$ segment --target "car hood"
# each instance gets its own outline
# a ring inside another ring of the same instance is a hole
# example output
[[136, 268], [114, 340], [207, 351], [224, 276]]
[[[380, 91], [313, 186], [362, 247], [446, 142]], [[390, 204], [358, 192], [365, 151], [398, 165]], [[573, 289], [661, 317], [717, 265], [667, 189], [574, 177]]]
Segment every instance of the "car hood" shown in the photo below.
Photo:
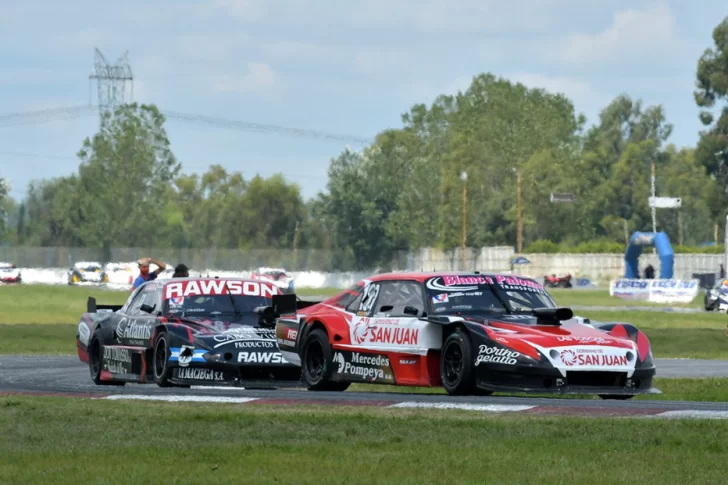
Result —
[[526, 342], [537, 348], [561, 348], [573, 345], [584, 346], [599, 346], [626, 349], [635, 349], [635, 343], [624, 333], [608, 333], [589, 324], [581, 323], [575, 319], [562, 321], [560, 325], [538, 325], [536, 316], [525, 314], [510, 314], [506, 315], [471, 316], [461, 317], [468, 321], [483, 324], [486, 332], [491, 338], [500, 338], [502, 343], [517, 341]]
[[177, 323], [189, 328], [194, 338], [203, 342], [212, 347], [218, 347], [223, 344], [245, 341], [275, 341], [275, 329], [259, 327], [259, 319], [257, 315], [244, 315], [240, 317], [228, 317], [224, 320], [216, 320], [208, 316], [186, 316], [182, 318], [169, 319], [169, 323]]

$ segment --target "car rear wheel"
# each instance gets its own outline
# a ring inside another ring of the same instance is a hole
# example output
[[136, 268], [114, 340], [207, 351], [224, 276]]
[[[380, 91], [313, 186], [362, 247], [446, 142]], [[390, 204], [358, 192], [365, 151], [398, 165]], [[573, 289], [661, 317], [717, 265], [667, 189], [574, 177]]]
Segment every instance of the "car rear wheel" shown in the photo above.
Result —
[[93, 337], [89, 350], [89, 369], [91, 378], [96, 385], [101, 385], [125, 386], [125, 381], [115, 381], [103, 380], [101, 379], [103, 347], [98, 337]]
[[302, 365], [302, 377], [309, 390], [326, 391], [344, 391], [350, 386], [350, 382], [331, 382], [330, 378], [334, 368], [333, 357], [333, 350], [326, 334], [322, 329], [314, 329], [306, 338], [303, 346]]
[[475, 392], [475, 374], [473, 368], [473, 347], [468, 335], [462, 329], [458, 329], [446, 339], [441, 351], [440, 376], [444, 389], [451, 395], [460, 395], [471, 394]]

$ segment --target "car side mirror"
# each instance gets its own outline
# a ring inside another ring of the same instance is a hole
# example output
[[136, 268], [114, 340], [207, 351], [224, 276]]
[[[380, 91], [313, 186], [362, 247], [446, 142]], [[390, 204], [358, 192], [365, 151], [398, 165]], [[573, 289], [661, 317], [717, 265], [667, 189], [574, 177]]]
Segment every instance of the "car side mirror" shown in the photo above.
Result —
[[404, 310], [404, 314], [409, 315], [416, 316], [414, 317], [418, 316], [419, 312], [419, 311], [417, 308], [409, 306], [405, 306]]
[[271, 322], [279, 316], [274, 307], [272, 306], [262, 306], [255, 309], [256, 314], [266, 322]]
[[149, 314], [153, 313], [154, 309], [156, 305], [151, 305], [151, 306], [147, 304], [142, 304], [140, 308], [141, 311]]

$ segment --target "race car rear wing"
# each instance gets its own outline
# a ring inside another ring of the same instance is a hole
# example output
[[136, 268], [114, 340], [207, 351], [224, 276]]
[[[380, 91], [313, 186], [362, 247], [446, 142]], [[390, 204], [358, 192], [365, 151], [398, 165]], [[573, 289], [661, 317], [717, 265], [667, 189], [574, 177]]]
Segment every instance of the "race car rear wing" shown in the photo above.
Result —
[[111, 305], [97, 304], [95, 297], [88, 297], [87, 304], [87, 313], [96, 313], [100, 311], [103, 312], [116, 312], [124, 306], [122, 305]]
[[294, 294], [284, 294], [280, 295], [273, 295], [272, 300], [272, 305], [275, 311], [278, 315], [295, 314], [299, 310], [320, 303], [325, 300], [301, 300]]

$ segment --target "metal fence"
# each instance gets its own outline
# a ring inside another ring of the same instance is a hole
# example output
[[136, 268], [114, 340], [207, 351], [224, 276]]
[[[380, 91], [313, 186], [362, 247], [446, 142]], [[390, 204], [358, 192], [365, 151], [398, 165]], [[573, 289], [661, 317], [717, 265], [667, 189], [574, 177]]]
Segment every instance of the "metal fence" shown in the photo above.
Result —
[[[127, 262], [146, 256], [161, 260], [173, 265], [181, 262], [192, 268], [237, 271], [247, 271], [263, 266], [282, 267], [290, 271], [310, 271], [328, 273], [346, 272], [359, 270], [364, 272], [409, 270], [418, 271], [476, 270], [498, 272], [513, 272], [539, 278], [547, 274], [559, 274], [570, 273], [575, 276], [604, 281], [621, 277], [625, 272], [624, 254], [524, 254], [531, 264], [520, 266], [511, 266], [511, 261], [515, 255], [513, 247], [489, 247], [477, 249], [467, 249], [465, 262], [460, 249], [447, 252], [434, 248], [425, 248], [410, 252], [402, 251], [396, 254], [389, 265], [379, 266], [373, 264], [365, 268], [355, 268], [353, 253], [347, 250], [311, 249], [292, 251], [258, 249], [244, 250], [204, 248], [192, 249], [148, 248], [113, 248], [105, 253], [102, 249], [58, 247], [0, 247], [0, 260], [15, 263], [18, 267], [33, 268], [70, 268], [76, 261]], [[675, 254], [674, 277], [681, 279], [691, 278], [694, 273], [717, 273], [725, 260], [724, 254]], [[650, 263], [659, 272], [659, 261], [658, 256], [647, 251], [639, 258], [641, 270]]]

